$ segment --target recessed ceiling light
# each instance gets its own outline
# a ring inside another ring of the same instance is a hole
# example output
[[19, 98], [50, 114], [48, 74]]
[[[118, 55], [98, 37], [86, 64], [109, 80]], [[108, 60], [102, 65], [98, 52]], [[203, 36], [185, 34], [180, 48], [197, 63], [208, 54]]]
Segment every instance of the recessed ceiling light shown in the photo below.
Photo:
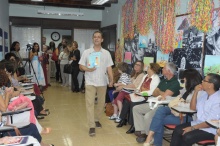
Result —
[[60, 15], [69, 16], [84, 16], [84, 13], [78, 12], [71, 12], [57, 11], [43, 10], [38, 10], [37, 12], [38, 14], [51, 15], [57, 15], [62, 16]]
[[91, 3], [91, 4], [96, 5], [102, 5], [110, 0], [92, 0]]

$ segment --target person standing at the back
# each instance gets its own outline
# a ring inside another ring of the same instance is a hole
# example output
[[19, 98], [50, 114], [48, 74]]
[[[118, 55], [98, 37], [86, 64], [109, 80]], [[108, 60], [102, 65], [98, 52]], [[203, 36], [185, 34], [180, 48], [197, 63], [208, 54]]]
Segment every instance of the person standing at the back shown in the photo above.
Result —
[[[113, 80], [112, 69], [111, 67], [113, 64], [110, 53], [106, 50], [101, 47], [101, 43], [103, 42], [103, 37], [102, 32], [98, 31], [95, 31], [93, 35], [93, 44], [94, 44], [93, 48], [90, 48], [84, 51], [81, 58], [79, 62], [80, 68], [81, 70], [85, 71], [85, 93], [86, 105], [88, 124], [90, 129], [89, 130], [89, 135], [94, 137], [95, 133], [95, 127], [99, 128], [103, 127], [102, 126], [99, 121], [103, 111], [105, 102], [105, 96], [106, 92], [107, 84], [109, 84], [109, 86], [113, 86]], [[97, 106], [95, 112], [94, 109], [94, 103], [96, 94], [97, 92], [98, 102], [96, 106]]]

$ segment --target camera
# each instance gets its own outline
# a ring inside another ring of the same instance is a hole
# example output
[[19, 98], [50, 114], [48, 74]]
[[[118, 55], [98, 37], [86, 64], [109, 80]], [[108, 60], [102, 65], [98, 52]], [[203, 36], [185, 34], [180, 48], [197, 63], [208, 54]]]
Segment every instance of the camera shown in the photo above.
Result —
[[31, 50], [33, 46], [32, 44], [27, 44], [26, 47], [27, 47], [26, 50]]

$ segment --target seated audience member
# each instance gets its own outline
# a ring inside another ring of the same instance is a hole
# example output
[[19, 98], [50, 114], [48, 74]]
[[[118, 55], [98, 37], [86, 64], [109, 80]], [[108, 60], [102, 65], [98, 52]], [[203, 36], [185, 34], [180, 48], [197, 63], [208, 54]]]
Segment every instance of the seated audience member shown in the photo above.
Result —
[[[197, 112], [197, 119], [190, 122], [179, 125], [176, 127], [173, 133], [170, 146], [190, 146], [197, 142], [204, 140], [214, 140], [214, 136], [216, 135], [216, 129], [213, 128], [209, 126], [206, 122], [208, 120], [219, 120], [220, 110], [220, 90], [219, 92], [220, 84], [220, 76], [216, 74], [210, 73], [203, 79], [202, 84], [200, 84], [195, 87], [193, 96], [190, 105], [190, 109], [192, 110], [196, 110]], [[203, 91], [198, 98], [197, 98], [199, 91]]]
[[[113, 83], [117, 83], [117, 81], [118, 81], [120, 77], [120, 72], [119, 74], [118, 69], [116, 65], [115, 64], [115, 58], [114, 53], [112, 53], [110, 52], [114, 65], [112, 67], [113, 79]], [[113, 95], [111, 95], [111, 93], [114, 89], [115, 91], [115, 87], [109, 87], [107, 86], [106, 96], [106, 100], [105, 103], [109, 103], [113, 101]], [[81, 93], [85, 88], [84, 84], [85, 80], [84, 73], [83, 74], [83, 80], [81, 86]]]
[[[117, 96], [115, 100], [113, 101], [114, 113], [111, 117], [108, 118], [111, 120], [116, 120], [116, 122], [120, 122], [121, 119], [119, 118], [120, 116], [121, 111], [122, 107], [122, 103], [124, 98], [128, 93], [122, 90], [122, 88], [126, 86], [126, 87], [128, 86], [135, 87], [132, 84], [132, 80], [127, 73], [126, 73], [128, 68], [127, 64], [123, 62], [124, 63], [119, 63], [117, 67], [118, 67], [118, 70], [121, 75], [118, 81], [118, 83], [115, 83], [114, 86], [116, 89], [117, 90], [114, 90], [112, 94], [114, 94], [118, 92], [120, 93]], [[140, 65], [139, 70], [141, 69], [140, 66], [141, 68], [141, 63], [139, 64], [139, 62], [137, 62], [135, 63], [139, 65]], [[142, 78], [144, 77], [142, 76], [141, 76]], [[119, 92], [120, 90], [122, 92]], [[142, 71], [143, 73], [143, 70]]]
[[145, 141], [144, 146], [150, 146], [151, 142], [154, 141], [154, 145], [157, 146], [161, 146], [162, 144], [163, 137], [164, 131], [164, 125], [169, 124], [173, 124], [177, 125], [181, 124], [182, 121], [186, 121], [186, 116], [183, 116], [181, 121], [178, 113], [174, 111], [169, 108], [171, 103], [189, 108], [192, 97], [194, 90], [195, 86], [199, 85], [202, 81], [202, 77], [198, 71], [194, 69], [188, 69], [183, 72], [183, 77], [185, 85], [185, 89], [184, 87], [182, 96], [181, 94], [176, 98], [172, 101], [170, 102], [169, 107], [167, 106], [162, 106], [157, 109], [150, 125], [150, 130], [148, 134], [146, 142]]
[[[22, 87], [20, 87], [18, 80], [14, 77], [15, 73], [14, 62], [10, 61], [6, 62], [4, 62], [4, 63], [0, 65], [2, 69], [3, 68], [5, 67], [6, 72], [7, 75], [9, 80], [7, 84], [9, 86], [15, 87], [16, 91], [14, 91], [12, 95], [13, 97], [18, 96], [19, 96], [20, 92], [23, 90]], [[49, 115], [49, 111], [44, 109], [38, 96], [37, 95], [35, 100], [32, 100], [32, 102], [34, 106], [35, 112], [36, 110], [36, 115], [41, 115], [45, 116]], [[31, 92], [34, 89], [30, 89]], [[2, 67], [3, 65], [4, 67]]]
[[[123, 62], [117, 65], [119, 73], [121, 74], [119, 79], [117, 83], [114, 84], [114, 86], [117, 89], [115, 90], [111, 93], [114, 94], [118, 92], [120, 92], [120, 90], [117, 90], [118, 85], [119, 86], [121, 86], [131, 84], [131, 79], [129, 75], [127, 74], [128, 68], [128, 64]], [[119, 117], [121, 112], [122, 106], [122, 104], [124, 96], [118, 96], [114, 99], [113, 104], [114, 109], [114, 113], [110, 118], [110, 120], [114, 120], [115, 119], [120, 121]]]
[[[138, 136], [135, 140], [139, 143], [143, 143], [146, 139], [146, 134], [147, 132], [148, 134], [151, 121], [157, 108], [155, 108], [152, 110], [150, 109], [149, 104], [150, 103], [144, 103], [146, 104], [137, 105], [133, 107], [133, 112], [134, 124], [136, 132], [135, 134]], [[176, 66], [172, 63], [167, 63], [162, 70], [162, 74], [167, 78], [160, 82], [158, 86], [154, 91], [152, 95], [155, 97], [160, 96], [158, 95], [162, 96], [161, 99], [161, 100], [165, 100], [167, 96], [177, 97], [175, 96], [179, 95], [180, 85], [177, 79], [174, 75], [176, 71]]]
[[[136, 90], [141, 94], [148, 96], [151, 96], [153, 92], [157, 87], [160, 81], [160, 79], [158, 75], [157, 76], [158, 72], [159, 74], [160, 68], [159, 64], [155, 63], [150, 63], [150, 65], [144, 69], [148, 72], [147, 73], [143, 78]], [[126, 125], [126, 117], [128, 117], [128, 122], [131, 126], [129, 130], [126, 132], [127, 134], [134, 133], [135, 129], [134, 125], [133, 118], [132, 110], [134, 106], [141, 104], [146, 103], [146, 100], [141, 100], [143, 101], [132, 102], [124, 101], [123, 105], [125, 108], [123, 106], [122, 114], [123, 119], [122, 119], [117, 127], [122, 127], [125, 123]], [[141, 97], [133, 93], [129, 95], [132, 96], [136, 96], [136, 98], [141, 98]], [[126, 110], [127, 108], [127, 112]]]
[[14, 75], [15, 79], [16, 77], [18, 81], [22, 81], [27, 80], [27, 78], [23, 76], [21, 76], [25, 74], [25, 71], [24, 67], [19, 67], [20, 61], [18, 57], [15, 57], [17, 56], [13, 53], [8, 53], [6, 54], [5, 55], [5, 59], [6, 61], [10, 61], [14, 62], [16, 68], [15, 71], [16, 73]]

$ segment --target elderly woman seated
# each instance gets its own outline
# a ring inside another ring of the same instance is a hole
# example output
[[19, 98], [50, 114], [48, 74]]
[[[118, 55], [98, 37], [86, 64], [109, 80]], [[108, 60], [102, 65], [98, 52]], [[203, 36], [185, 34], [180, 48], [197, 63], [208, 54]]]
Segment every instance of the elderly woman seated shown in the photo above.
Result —
[[[192, 110], [196, 110], [197, 112], [197, 119], [191, 122], [182, 124], [177, 126], [174, 131], [173, 134], [171, 142], [171, 146], [189, 146], [193, 145], [193, 144], [203, 140], [214, 140], [214, 136], [216, 135], [216, 129], [213, 128], [209, 126], [206, 122], [208, 120], [219, 120], [220, 110], [220, 90], [219, 92], [220, 84], [220, 76], [216, 74], [210, 73], [205, 78], [202, 82], [202, 84], [200, 84], [195, 87], [193, 96], [191, 101], [190, 108]], [[198, 98], [197, 97], [199, 91], [203, 91]]]

